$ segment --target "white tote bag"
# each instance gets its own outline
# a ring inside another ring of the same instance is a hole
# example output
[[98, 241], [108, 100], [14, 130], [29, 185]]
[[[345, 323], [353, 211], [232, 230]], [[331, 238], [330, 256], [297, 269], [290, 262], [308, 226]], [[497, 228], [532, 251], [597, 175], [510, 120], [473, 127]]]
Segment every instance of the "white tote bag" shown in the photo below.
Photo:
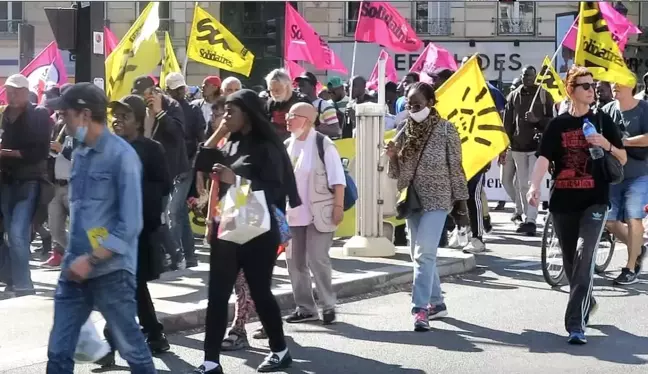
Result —
[[88, 319], [81, 328], [80, 333], [75, 352], [74, 359], [77, 362], [95, 362], [109, 353], [111, 349], [107, 341], [101, 338], [92, 321], [88, 317]]
[[264, 191], [252, 191], [249, 181], [238, 176], [237, 175], [235, 184], [231, 186], [221, 201], [221, 211], [220, 222], [218, 230], [218, 238], [224, 240], [240, 244], [244, 244], [264, 233], [270, 230], [271, 218]]

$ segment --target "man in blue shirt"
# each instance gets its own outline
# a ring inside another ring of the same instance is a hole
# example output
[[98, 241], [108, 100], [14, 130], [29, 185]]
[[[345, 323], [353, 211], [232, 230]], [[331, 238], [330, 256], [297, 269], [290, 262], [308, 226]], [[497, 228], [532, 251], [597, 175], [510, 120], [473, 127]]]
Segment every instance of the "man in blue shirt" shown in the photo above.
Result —
[[95, 306], [102, 314], [114, 335], [115, 344], [120, 354], [128, 363], [133, 373], [143, 374], [156, 373], [146, 341], [135, 319], [137, 312], [135, 296], [138, 237], [143, 226], [142, 201], [142, 167], [137, 153], [126, 141], [111, 133], [106, 126], [107, 99], [103, 91], [91, 83], [77, 83], [50, 104], [62, 112], [70, 134], [81, 143], [73, 152], [69, 194], [70, 218], [69, 242], [61, 268], [61, 273], [55, 295], [54, 323], [49, 340], [47, 374], [74, 374], [74, 355], [81, 328]]

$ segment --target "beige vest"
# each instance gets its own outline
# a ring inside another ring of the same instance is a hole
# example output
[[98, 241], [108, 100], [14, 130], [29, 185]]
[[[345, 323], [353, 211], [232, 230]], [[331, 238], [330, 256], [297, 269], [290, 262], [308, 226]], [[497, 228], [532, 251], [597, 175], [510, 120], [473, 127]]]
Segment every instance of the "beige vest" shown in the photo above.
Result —
[[[310, 207], [313, 218], [313, 224], [318, 231], [326, 233], [336, 231], [337, 227], [332, 221], [332, 217], [334, 204], [334, 194], [329, 190], [326, 169], [324, 163], [320, 159], [315, 140], [313, 144], [314, 149], [312, 159], [312, 165], [309, 184]], [[333, 142], [327, 137], [324, 140], [324, 151], [331, 146], [335, 146]]]

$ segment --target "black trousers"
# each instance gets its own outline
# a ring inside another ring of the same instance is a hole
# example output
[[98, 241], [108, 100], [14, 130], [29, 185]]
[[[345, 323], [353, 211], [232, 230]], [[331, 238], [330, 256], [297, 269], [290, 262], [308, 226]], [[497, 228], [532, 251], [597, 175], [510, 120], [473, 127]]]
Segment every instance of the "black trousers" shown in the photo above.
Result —
[[271, 218], [272, 226], [271, 230], [242, 245], [217, 239], [210, 241], [211, 248], [210, 261], [210, 273], [204, 347], [205, 361], [219, 362], [222, 340], [224, 339], [228, 321], [228, 305], [239, 270], [243, 270], [260, 320], [268, 336], [270, 349], [274, 352], [283, 351], [286, 347], [280, 309], [271, 289], [272, 275], [276, 260], [279, 243], [279, 233], [275, 221]]
[[467, 184], [469, 193], [469, 199], [467, 200], [467, 204], [469, 212], [470, 224], [472, 233], [472, 237], [481, 239], [484, 232], [484, 226], [483, 205], [481, 197], [483, 186], [484, 173], [478, 173], [469, 180]]
[[[163, 325], [159, 322], [148, 287], [147, 281], [138, 278], [137, 281], [136, 298], [139, 323], [142, 328], [142, 332], [152, 339], [158, 338], [163, 332]], [[116, 351], [116, 345], [115, 345], [108, 325], [106, 325], [104, 329], [104, 336], [110, 345], [112, 350]]]
[[568, 332], [577, 331], [584, 331], [589, 317], [592, 300], [593, 277], [596, 253], [605, 224], [607, 216], [607, 205], [594, 205], [581, 212], [565, 213], [552, 213], [553, 225], [562, 250], [564, 269], [569, 281], [570, 289], [570, 295], [565, 315], [565, 327]]

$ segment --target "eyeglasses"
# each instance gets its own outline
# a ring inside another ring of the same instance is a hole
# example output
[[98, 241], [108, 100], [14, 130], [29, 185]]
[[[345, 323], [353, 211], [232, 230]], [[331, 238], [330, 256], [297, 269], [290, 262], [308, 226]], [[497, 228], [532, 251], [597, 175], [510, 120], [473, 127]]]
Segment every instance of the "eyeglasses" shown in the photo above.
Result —
[[291, 120], [297, 117], [303, 118], [307, 119], [308, 117], [300, 115], [293, 113], [287, 113], [285, 117], [286, 121]]
[[574, 87], [581, 87], [585, 90], [588, 91], [586, 90], [594, 89], [596, 84], [587, 82], [585, 83], [574, 84]]
[[424, 105], [419, 104], [415, 104], [411, 105], [406, 103], [405, 108], [408, 111], [417, 112], [423, 109], [424, 107]]

